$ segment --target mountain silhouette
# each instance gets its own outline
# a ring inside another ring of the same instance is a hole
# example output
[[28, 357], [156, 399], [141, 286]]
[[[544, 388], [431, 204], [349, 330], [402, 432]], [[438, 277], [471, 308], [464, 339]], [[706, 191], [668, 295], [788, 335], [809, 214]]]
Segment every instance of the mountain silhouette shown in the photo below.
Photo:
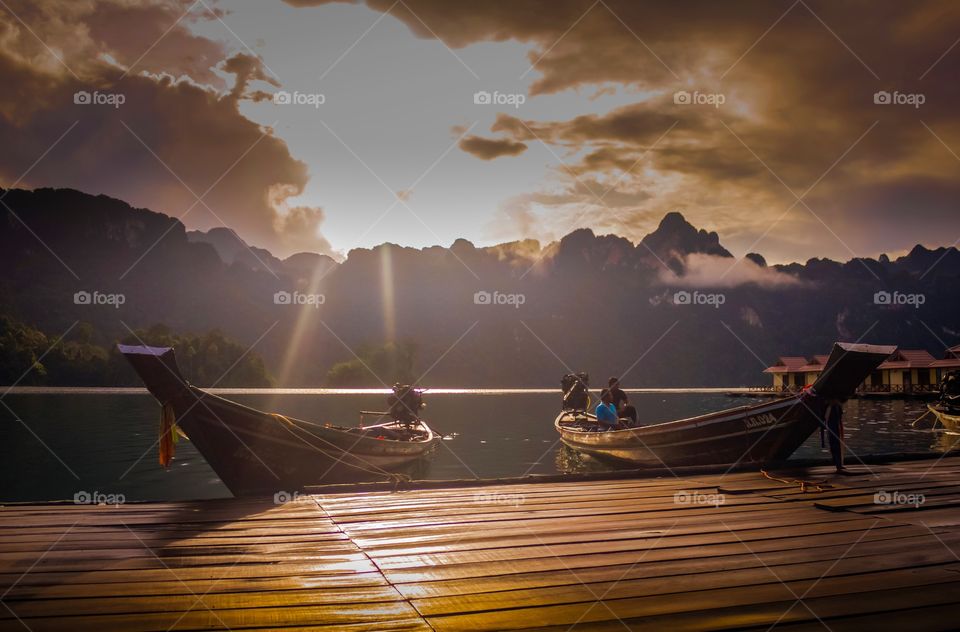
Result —
[[664, 216], [656, 230], [643, 238], [639, 243], [658, 259], [678, 274], [683, 274], [685, 255], [695, 253], [723, 257], [734, 256], [720, 244], [719, 235], [715, 232], [709, 232], [702, 229], [698, 230], [692, 225], [678, 212], [669, 212]]
[[[758, 252], [738, 261], [721, 243], [717, 233], [696, 229], [678, 213], [667, 213], [656, 229], [638, 242], [581, 228], [548, 245], [528, 240], [481, 248], [462, 238], [447, 248], [436, 246], [419, 249], [390, 244], [351, 250], [340, 264], [322, 254], [302, 253], [283, 260], [247, 243], [228, 228], [188, 232], [179, 220], [114, 199], [67, 189], [5, 190], [0, 235], [0, 313], [56, 337], [79, 321], [92, 325], [92, 339], [103, 346], [159, 322], [182, 334], [217, 329], [259, 353], [281, 386], [320, 386], [333, 364], [354, 360], [357, 349], [394, 340], [414, 343], [417, 349], [416, 369], [427, 386], [552, 386], [569, 370], [587, 370], [599, 379], [624, 372], [627, 386], [716, 386], [767, 383], [762, 369], [778, 356], [824, 354], [834, 340], [891, 343], [939, 354], [960, 337], [956, 290], [960, 275], [960, 254], [955, 247], [929, 249], [919, 245], [901, 258], [858, 258], [843, 262], [815, 258], [803, 263], [769, 266]], [[73, 296], [79, 291], [124, 294], [121, 306], [76, 304]], [[877, 292], [923, 295], [922, 305], [876, 301]], [[392, 377], [370, 375], [368, 386], [380, 386]]]

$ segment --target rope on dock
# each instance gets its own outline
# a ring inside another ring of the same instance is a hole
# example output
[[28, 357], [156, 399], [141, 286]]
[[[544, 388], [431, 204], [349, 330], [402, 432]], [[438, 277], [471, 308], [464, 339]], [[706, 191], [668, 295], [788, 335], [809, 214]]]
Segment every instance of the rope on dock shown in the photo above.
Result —
[[795, 484], [799, 485], [801, 493], [811, 493], [808, 487], [812, 486], [816, 488], [813, 492], [824, 492], [824, 487], [831, 488], [833, 487], [824, 480], [820, 481], [808, 481], [801, 479], [783, 479], [772, 476], [765, 470], [761, 469], [761, 473], [768, 479], [790, 485]]

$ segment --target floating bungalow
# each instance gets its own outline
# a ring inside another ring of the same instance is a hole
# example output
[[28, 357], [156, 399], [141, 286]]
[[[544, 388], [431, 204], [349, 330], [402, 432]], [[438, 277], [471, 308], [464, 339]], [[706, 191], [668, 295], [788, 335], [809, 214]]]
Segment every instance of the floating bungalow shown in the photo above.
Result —
[[[940, 360], [925, 350], [897, 350], [872, 373], [858, 389], [858, 393], [866, 396], [901, 395], [922, 395], [938, 393], [940, 380], [947, 371], [960, 369], [960, 344], [945, 350]], [[763, 371], [773, 376], [770, 391], [796, 391], [814, 382], [822, 371], [828, 355], [815, 355], [810, 357], [800, 356], [783, 356]]]

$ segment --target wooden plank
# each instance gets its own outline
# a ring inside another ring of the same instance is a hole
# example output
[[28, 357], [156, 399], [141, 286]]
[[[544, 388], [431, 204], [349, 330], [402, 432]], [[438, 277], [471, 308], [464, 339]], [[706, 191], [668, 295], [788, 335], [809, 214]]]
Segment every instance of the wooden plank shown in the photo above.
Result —
[[922, 550], [841, 559], [825, 559], [814, 562], [761, 565], [738, 570], [722, 569], [706, 573], [661, 575], [641, 578], [626, 577], [627, 573], [607, 581], [599, 582], [582, 580], [567, 584], [520, 590], [504, 590], [411, 600], [418, 611], [425, 616], [432, 616], [495, 610], [509, 604], [510, 608], [535, 607], [567, 603], [594, 602], [599, 598], [616, 599], [760, 585], [776, 582], [798, 582], [802, 580], [816, 580], [828, 573], [830, 577], [870, 573], [870, 581], [891, 588], [899, 581], [911, 580], [920, 567], [938, 566], [922, 570], [939, 582], [958, 578], [947, 567], [957, 561], [952, 553], [942, 548], [935, 549], [928, 547]]
[[[615, 507], [626, 506], [651, 510], [676, 505], [676, 494], [698, 494], [702, 496], [718, 494], [717, 488], [699, 488], [695, 490], [675, 490], [666, 495], [651, 496], [626, 493], [613, 493], [599, 497], [582, 496], [558, 498], [534, 498], [521, 494], [478, 494], [455, 504], [442, 504], [430, 502], [408, 503], [384, 508], [367, 506], [344, 509], [324, 508], [328, 514], [340, 524], [369, 520], [401, 520], [412, 515], [449, 516], [461, 515], [468, 507], [472, 515], [517, 510], [529, 512], [547, 509], [567, 510], [582, 507]], [[752, 498], [747, 501], [751, 504], [772, 504], [774, 500], [759, 498]]]
[[766, 585], [675, 594], [668, 600], [658, 596], [608, 600], [532, 608], [504, 609], [494, 611], [426, 618], [430, 625], [439, 632], [450, 630], [466, 631], [499, 630], [583, 624], [593, 630], [595, 622], [616, 621], [632, 626], [674, 630], [741, 629], [751, 626], [772, 625], [780, 621], [806, 621], [845, 614], [858, 614], [890, 610], [900, 607], [960, 603], [960, 582], [943, 582], [939, 576], [918, 573], [913, 584], [906, 582], [892, 590], [863, 591], [862, 577], [827, 578], [815, 585], [814, 594], [803, 598], [803, 605], [797, 604], [798, 597], [812, 582], [771, 583]]
[[139, 534], [144, 533], [155, 533], [159, 536], [216, 538], [225, 537], [254, 537], [275, 535], [280, 532], [291, 536], [300, 534], [313, 536], [328, 535], [335, 538], [343, 532], [336, 526], [324, 526], [312, 527], [309, 523], [284, 525], [280, 527], [251, 527], [238, 523], [225, 523], [219, 526], [203, 527], [193, 524], [147, 524], [128, 528], [122, 525], [118, 526], [111, 525], [101, 526], [78, 523], [74, 525], [47, 527], [24, 526], [18, 529], [10, 529], [0, 535], [4, 539], [9, 535], [20, 534], [38, 536], [59, 536], [65, 534], [83, 533], [90, 534], [114, 534], [120, 531], [134, 531]]
[[945, 508], [956, 507], [960, 507], [960, 493], [947, 496], [935, 496], [925, 497], [923, 501], [912, 504], [873, 504], [854, 508], [853, 511], [867, 515], [878, 515], [897, 514], [894, 518], [900, 518], [901, 514], [909, 512], [925, 512]]
[[858, 496], [825, 501], [816, 505], [824, 509], [852, 511], [867, 514], [878, 514], [921, 511], [936, 509], [960, 505], [960, 493], [939, 495], [923, 495], [922, 499], [916, 495], [912, 497], [915, 502], [891, 503], [878, 502], [873, 495], [867, 496]]
[[[845, 555], [850, 558], [909, 553], [920, 556], [931, 552], [930, 535], [878, 540], [869, 538], [872, 533], [860, 540], [851, 537], [845, 543], [834, 539], [819, 547], [768, 551], [743, 548], [738, 554], [699, 558], [675, 559], [667, 562], [643, 559], [615, 565], [596, 565], [573, 569], [567, 568], [462, 579], [400, 583], [394, 585], [409, 599], [437, 597], [563, 586], [588, 582], [613, 582], [624, 580], [683, 576], [687, 578], [706, 573], [722, 572], [825, 561], [832, 562]], [[950, 552], [940, 547], [945, 554]]]
[[922, 479], [917, 476], [912, 476], [908, 478], [886, 478], [878, 479], [871, 477], [850, 480], [846, 479], [835, 483], [821, 492], [801, 492], [798, 486], [780, 491], [776, 491], [766, 494], [767, 495], [786, 498], [805, 495], [809, 496], [826, 497], [871, 489], [875, 491], [886, 488], [891, 489], [898, 489], [902, 487], [906, 489], [927, 489], [931, 490], [942, 487], [957, 486], [956, 479], [949, 478], [939, 479]]
[[[283, 606], [312, 606], [396, 602], [405, 601], [393, 587], [385, 586], [347, 587], [343, 588], [280, 590], [273, 589], [238, 593], [197, 593], [149, 595], [70, 598], [17, 600], [8, 596], [4, 600], [19, 617], [65, 617], [83, 615], [127, 614], [142, 613], [173, 612], [181, 613], [199, 608], [213, 610]], [[0, 610], [0, 619], [13, 618], [13, 613]]]
[[[949, 628], [944, 622], [956, 619], [958, 608], [956, 603], [949, 604], [889, 611], [852, 616], [832, 617], [821, 623], [820, 621], [778, 624], [775, 629], [791, 632], [821, 632], [825, 629], [824, 623], [828, 624], [831, 632], [861, 632], [865, 630], [909, 630], [913, 632], [938, 632]], [[770, 630], [768, 626], [752, 630]], [[622, 631], [624, 626], [618, 623]]]
[[669, 550], [689, 555], [705, 555], [725, 544], [747, 542], [751, 544], [758, 541], [775, 541], [786, 547], [798, 541], [808, 542], [811, 536], [819, 537], [825, 534], [854, 531], [861, 532], [869, 526], [865, 521], [856, 520], [837, 523], [817, 523], [806, 525], [773, 527], [766, 529], [737, 531], [718, 525], [716, 531], [678, 535], [667, 533], [626, 540], [587, 539], [574, 543], [562, 543], [548, 546], [540, 545], [515, 546], [511, 543], [497, 548], [470, 549], [422, 554], [393, 554], [389, 556], [381, 556], [371, 552], [380, 569], [385, 571], [412, 568], [433, 567], [449, 565], [468, 565], [553, 557], [569, 557], [617, 552], [643, 552]]
[[[500, 576], [522, 573], [568, 569], [577, 569], [644, 562], [660, 562], [667, 559], [701, 559], [712, 556], [725, 556], [743, 554], [745, 550], [755, 552], [775, 550], [808, 549], [818, 546], [825, 546], [839, 540], [851, 544], [864, 534], [860, 530], [838, 534], [815, 535], [802, 538], [763, 540], [749, 543], [749, 550], [740, 542], [713, 545], [709, 547], [689, 549], [672, 549], [645, 551], [625, 551], [566, 556], [562, 557], [550, 556], [521, 560], [510, 563], [499, 561], [429, 567], [414, 567], [383, 571], [385, 575], [393, 584], [454, 579]], [[877, 527], [864, 538], [874, 534], [881, 527]]]
[[232, 556], [256, 554], [261, 555], [276, 555], [286, 552], [335, 553], [357, 549], [349, 540], [308, 542], [300, 541], [284, 543], [265, 543], [258, 540], [245, 541], [238, 544], [179, 544], [160, 541], [152, 545], [135, 537], [129, 540], [118, 539], [116, 546], [111, 547], [107, 541], [66, 545], [61, 541], [47, 546], [32, 544], [0, 547], [0, 569], [8, 560], [36, 559], [39, 554], [46, 553], [45, 559], [61, 559], [85, 557], [101, 560], [124, 559], [139, 557], [167, 557], [212, 556], [217, 555]]
[[765, 509], [757, 510], [755, 506], [730, 510], [724, 505], [719, 506], [689, 507], [670, 512], [631, 512], [594, 516], [588, 522], [579, 516], [563, 516], [548, 520], [532, 520], [515, 517], [494, 522], [472, 523], [463, 521], [407, 526], [402, 529], [387, 529], [378, 524], [354, 523], [344, 525], [344, 529], [357, 544], [368, 545], [408, 541], [415, 542], [423, 538], [433, 539], [451, 533], [462, 536], [477, 532], [490, 533], [496, 532], [505, 536], [530, 532], [531, 527], [535, 527], [538, 533], [576, 533], [588, 527], [605, 530], [645, 528], [656, 529], [677, 525], [699, 524], [721, 520], [730, 524], [784, 520], [791, 521], [801, 515], [821, 516], [826, 520], [830, 519], [830, 514], [809, 511], [814, 503], [802, 504], [780, 504], [770, 510]]
[[[551, 504], [527, 506], [523, 501], [499, 503], [491, 502], [471, 505], [467, 513], [464, 508], [445, 510], [391, 512], [387, 514], [368, 513], [337, 517], [338, 523], [345, 527], [355, 522], [365, 522], [387, 525], [399, 526], [410, 522], [423, 523], [425, 515], [433, 523], [444, 521], [463, 522], [468, 516], [471, 521], [497, 521], [514, 517], [522, 517], [526, 519], [550, 519], [562, 516], [590, 516], [639, 511], [651, 512], [660, 511], [675, 511], [680, 507], [688, 507], [672, 497], [665, 499], [655, 499], [649, 502], [638, 501], [633, 499], [615, 500], [594, 499], [568, 504], [562, 507]], [[737, 508], [752, 505], [774, 506], [780, 501], [759, 497], [738, 497], [725, 498], [724, 507]]]
[[629, 505], [612, 508], [608, 511], [599, 511], [593, 508], [543, 511], [539, 512], [506, 511], [502, 509], [496, 513], [483, 515], [474, 520], [471, 514], [462, 512], [458, 515], [446, 517], [433, 517], [428, 514], [401, 519], [380, 519], [374, 516], [365, 522], [360, 520], [347, 522], [342, 525], [344, 530], [354, 534], [360, 531], [388, 531], [395, 532], [427, 527], [475, 523], [483, 528], [513, 520], [519, 522], [539, 522], [548, 523], [561, 519], [579, 519], [588, 518], [592, 521], [609, 516], [615, 517], [629, 515], [637, 517], [647, 517], [656, 516], [669, 518], [680, 516], [733, 514], [748, 510], [769, 511], [785, 508], [787, 504], [780, 501], [764, 499], [751, 503], [740, 503], [726, 502], [720, 506], [706, 505], [691, 505], [673, 504], [659, 508], [655, 511], [648, 508], [642, 511], [637, 511]]
[[854, 526], [862, 524], [860, 518], [846, 513], [827, 513], [821, 515], [808, 510], [764, 520], [755, 519], [745, 520], [738, 518], [706, 522], [702, 520], [646, 524], [642, 521], [622, 521], [593, 524], [575, 531], [569, 527], [548, 529], [539, 527], [533, 531], [529, 525], [507, 529], [486, 528], [481, 530], [452, 529], [423, 536], [400, 538], [353, 538], [367, 553], [378, 558], [394, 555], [404, 555], [463, 550], [480, 550], [488, 548], [502, 548], [507, 541], [511, 546], [550, 545], [598, 540], [612, 541], [651, 537], [699, 534], [733, 529], [738, 531], [763, 530], [786, 525], [799, 526], [815, 523], [820, 524], [851, 522]]
[[[269, 517], [262, 517], [239, 520], [211, 520], [207, 521], [197, 520], [195, 515], [181, 517], [166, 515], [140, 515], [124, 517], [117, 515], [110, 516], [105, 512], [93, 516], [70, 518], [70, 512], [62, 512], [61, 516], [56, 518], [52, 517], [36, 524], [41, 527], [73, 528], [79, 526], [93, 526], [119, 528], [153, 527], [157, 525], [176, 525], [176, 528], [211, 529], [225, 530], [258, 528], [262, 529], [279, 528], [290, 526], [295, 527], [315, 528], [323, 526], [334, 527], [320, 514], [310, 518], [281, 519]], [[24, 522], [14, 519], [0, 528], [18, 530], [22, 528]]]
[[6, 588], [7, 599], [29, 599], [96, 598], [155, 595], [183, 595], [212, 593], [274, 591], [303, 589], [320, 590], [341, 590], [356, 587], [386, 586], [387, 582], [379, 572], [356, 573], [346, 574], [312, 573], [285, 565], [271, 568], [278, 573], [239, 578], [232, 568], [219, 569], [220, 576], [196, 579], [188, 578], [174, 579], [169, 572], [164, 580], [142, 577], [142, 572], [128, 573], [115, 577], [116, 581], [106, 582], [103, 573], [94, 577], [84, 574], [59, 579], [54, 583], [30, 583], [28, 574], [25, 580]]
[[[649, 526], [661, 524], [668, 525], [678, 520], [688, 519], [698, 521], [729, 517], [758, 516], [767, 511], [773, 516], [776, 512], [795, 511], [799, 504], [774, 503], [735, 507], [724, 504], [719, 506], [707, 505], [678, 505], [670, 511], [625, 511], [606, 514], [599, 513], [592, 515], [587, 522], [579, 512], [571, 514], [564, 513], [545, 519], [513, 515], [494, 521], [485, 520], [476, 522], [470, 521], [469, 516], [458, 520], [431, 521], [423, 520], [416, 522], [406, 521], [398, 525], [382, 521], [354, 522], [343, 526], [343, 530], [352, 537], [361, 539], [372, 538], [396, 537], [400, 534], [408, 535], [429, 534], [453, 530], [463, 531], [468, 528], [483, 529], [535, 528], [545, 530], [561, 528], [575, 531], [585, 524], [598, 525], [612, 525], [632, 522]], [[812, 508], [813, 503], [807, 505]]]
[[134, 614], [69, 616], [65, 617], [29, 617], [23, 619], [32, 632], [59, 631], [68, 629], [74, 632], [101, 632], [106, 629], [115, 632], [142, 632], [160, 630], [232, 630], [254, 628], [273, 628], [322, 624], [338, 629], [347, 625], [361, 623], [374, 626], [379, 629], [393, 621], [409, 621], [418, 617], [414, 609], [405, 602], [342, 604], [318, 606], [266, 606], [212, 611], [200, 608], [186, 612], [161, 612]]
[[902, 523], [907, 523], [918, 524], [930, 529], [940, 530], [952, 527], [960, 527], [960, 511], [955, 507], [947, 507], [927, 510], [921, 513], [915, 513], [899, 514], [891, 517]]
[[705, 491], [715, 490], [715, 486], [698, 484], [694, 481], [671, 479], [656, 485], [636, 483], [628, 480], [607, 482], [603, 486], [590, 483], [579, 483], [558, 487], [543, 484], [483, 486], [437, 490], [412, 490], [392, 492], [379, 492], [371, 496], [343, 495], [320, 495], [316, 497], [318, 503], [334, 514], [355, 509], [372, 509], [385, 511], [415, 504], [431, 505], [440, 508], [454, 508], [482, 495], [524, 496], [532, 501], [544, 502], [552, 499], [562, 503], [564, 499], [600, 498], [610, 494], [625, 494], [648, 497], [668, 497], [680, 489], [701, 489]]
[[572, 491], [578, 493], [587, 490], [594, 492], [599, 490], [631, 488], [655, 490], [662, 488], [676, 488], [681, 485], [689, 485], [698, 483], [698, 477], [664, 476], [666, 477], [631, 477], [592, 481], [556, 482], [545, 483], [539, 482], [500, 484], [493, 482], [473, 486], [414, 489], [416, 490], [381, 491], [367, 492], [358, 494], [344, 493], [336, 493], [330, 494], [319, 491], [311, 495], [322, 499], [326, 502], [359, 503], [378, 503], [384, 500], [412, 497], [434, 498], [440, 500], [451, 498], [465, 498], [479, 490], [485, 490], [496, 493], [507, 492], [553, 494]]
[[22, 535], [6, 535], [0, 542], [0, 552], [32, 550], [37, 551], [45, 551], [53, 547], [59, 550], [82, 549], [144, 547], [169, 548], [220, 547], [264, 544], [301, 544], [307, 546], [330, 546], [349, 540], [345, 533], [309, 535], [285, 535], [283, 531], [257, 536], [247, 536], [215, 538], [198, 536], [172, 537], [168, 534], [145, 531], [134, 533], [124, 531], [93, 534], [73, 531], [65, 535], [45, 534], [39, 536], [26, 534]]
[[359, 565], [352, 563], [337, 564], [274, 560], [268, 563], [207, 566], [179, 568], [172, 570], [168, 568], [108, 569], [99, 568], [83, 572], [67, 571], [37, 572], [35, 567], [28, 573], [6, 571], [0, 574], [0, 587], [5, 589], [13, 585], [57, 585], [74, 581], [97, 583], [166, 581], [172, 579], [187, 580], [216, 580], [228, 574], [233, 577], [256, 578], [287, 577], [308, 574], [339, 577], [346, 582], [351, 575], [367, 576], [377, 570], [362, 570], [370, 567], [365, 564]]
[[[31, 574], [68, 571], [75, 572], [83, 572], [100, 570], [107, 568], [127, 571], [149, 569], [162, 569], [168, 572], [185, 570], [192, 568], [220, 567], [229, 565], [268, 564], [276, 562], [277, 557], [270, 555], [250, 554], [215, 556], [166, 556], [162, 557], [148, 556], [137, 558], [125, 558], [108, 561], [84, 556], [51, 557], [51, 555], [41, 558], [32, 554], [23, 558], [12, 560], [5, 560], [0, 568], [5, 573], [25, 572], [29, 569]], [[323, 566], [331, 571], [348, 572], [367, 572], [376, 569], [362, 552], [348, 552], [329, 554], [304, 552], [296, 555], [298, 561]]]

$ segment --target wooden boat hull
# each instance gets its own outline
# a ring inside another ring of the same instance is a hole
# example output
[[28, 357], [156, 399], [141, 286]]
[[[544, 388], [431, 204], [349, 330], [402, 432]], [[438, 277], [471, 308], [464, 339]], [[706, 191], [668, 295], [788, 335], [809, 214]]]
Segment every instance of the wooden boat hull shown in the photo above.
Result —
[[144, 381], [148, 389], [161, 403], [172, 405], [178, 425], [234, 495], [262, 495], [290, 493], [309, 485], [388, 479], [394, 473], [404, 471], [433, 450], [440, 439], [425, 423], [420, 422], [421, 439], [408, 441], [379, 438], [376, 432], [365, 433], [266, 413], [222, 398], [187, 384], [180, 374], [171, 349], [121, 346], [121, 350]]
[[960, 414], [948, 411], [935, 405], [931, 404], [928, 406], [928, 410], [934, 414], [941, 425], [950, 433], [960, 434]]
[[837, 343], [821, 377], [809, 391], [774, 401], [726, 410], [697, 417], [642, 427], [603, 431], [590, 426], [591, 414], [563, 412], [553, 422], [562, 441], [571, 448], [596, 456], [644, 466], [668, 467], [704, 465], [771, 464], [786, 460], [819, 426], [827, 398], [849, 396], [869, 373], [893, 352], [895, 348]]
[[819, 425], [815, 402], [793, 397], [761, 405], [732, 409], [721, 415], [613, 431], [575, 430], [565, 427], [572, 413], [561, 413], [554, 422], [564, 444], [574, 449], [594, 455], [645, 466], [664, 467], [776, 462], [788, 458]]

